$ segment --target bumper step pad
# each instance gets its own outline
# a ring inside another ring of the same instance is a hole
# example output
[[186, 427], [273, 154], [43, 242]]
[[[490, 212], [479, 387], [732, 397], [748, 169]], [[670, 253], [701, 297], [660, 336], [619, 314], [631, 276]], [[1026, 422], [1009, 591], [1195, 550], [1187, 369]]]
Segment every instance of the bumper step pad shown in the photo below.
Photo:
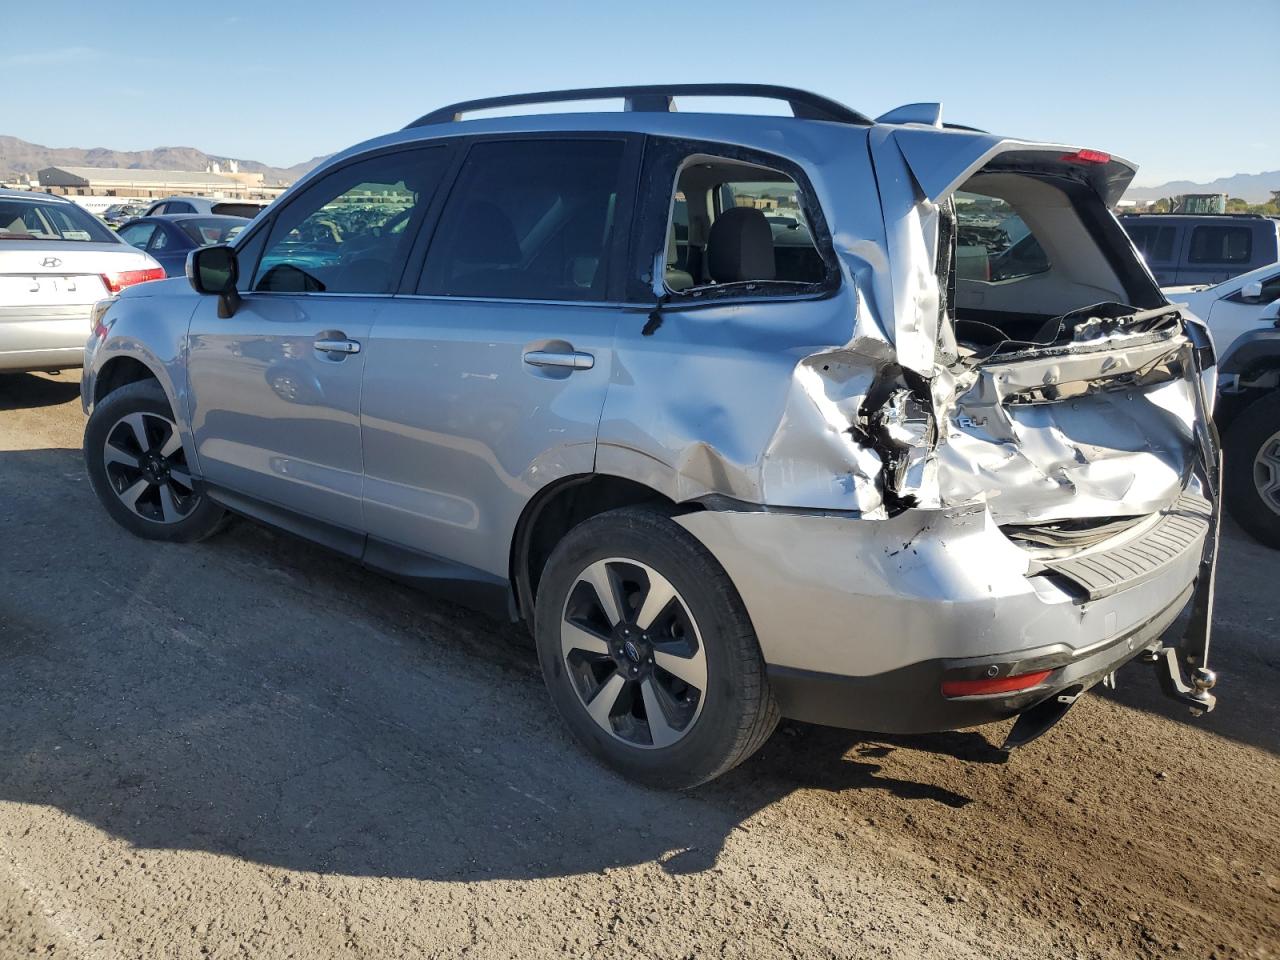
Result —
[[1110, 550], [1072, 558], [1044, 561], [1044, 566], [1078, 586], [1091, 601], [1102, 598], [1157, 575], [1168, 565], [1190, 550], [1198, 550], [1211, 525], [1212, 509], [1208, 500], [1189, 492], [1185, 492], [1172, 506], [1166, 509], [1158, 523], [1140, 537]]

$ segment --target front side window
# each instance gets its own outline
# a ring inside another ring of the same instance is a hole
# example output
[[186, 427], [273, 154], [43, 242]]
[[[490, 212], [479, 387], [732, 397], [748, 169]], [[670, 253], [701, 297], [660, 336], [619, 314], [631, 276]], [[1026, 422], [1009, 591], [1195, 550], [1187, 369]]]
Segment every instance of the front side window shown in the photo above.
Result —
[[1195, 263], [1246, 263], [1252, 258], [1252, 231], [1247, 227], [1219, 226], [1196, 226], [1192, 232], [1188, 262]]
[[625, 145], [621, 140], [578, 141], [557, 139], [484, 142], [473, 145], [442, 213], [427, 256], [419, 291], [428, 295], [543, 300], [583, 300], [604, 298]]
[[251, 287], [260, 292], [309, 293], [315, 292], [385, 294], [395, 291], [415, 235], [445, 168], [448, 150], [441, 147], [400, 151], [355, 162], [322, 178], [284, 207], [275, 219]]
[[21, 198], [2, 198], [0, 202], [0, 239], [97, 242], [114, 242], [116, 236], [101, 221], [75, 204], [32, 201]]
[[992, 282], [1010, 280], [1048, 272], [1051, 265], [1047, 255], [1027, 225], [1007, 201], [991, 195], [959, 191], [954, 194], [957, 232], [956, 265], [957, 278]]

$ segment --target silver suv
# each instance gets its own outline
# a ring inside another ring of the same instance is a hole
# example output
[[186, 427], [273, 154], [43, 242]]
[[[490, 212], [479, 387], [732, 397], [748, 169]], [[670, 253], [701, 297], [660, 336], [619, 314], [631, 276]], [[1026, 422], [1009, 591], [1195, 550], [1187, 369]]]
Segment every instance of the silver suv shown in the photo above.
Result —
[[[722, 774], [760, 747], [781, 716], [875, 731], [913, 734], [1019, 716], [1005, 743], [1022, 743], [1051, 726], [1081, 693], [1139, 655], [1157, 663], [1167, 691], [1203, 711], [1213, 704], [1207, 655], [1217, 517], [1218, 453], [1205, 390], [1214, 360], [1201, 324], [1167, 303], [1108, 208], [1135, 173], [1131, 164], [1097, 151], [1014, 140], [941, 123], [938, 105], [912, 104], [874, 120], [809, 92], [750, 84], [572, 90], [454, 104], [337, 156], [299, 182], [233, 242], [192, 252], [185, 279], [149, 284], [98, 306], [83, 379], [87, 471], [107, 512], [140, 537], [192, 542], [215, 532], [228, 511], [276, 525], [404, 580], [447, 585], [451, 598], [490, 606], [530, 624], [551, 698], [585, 747], [631, 778], [683, 788]], [[790, 117], [674, 112], [673, 96], [771, 97], [790, 104]], [[626, 111], [461, 119], [479, 109], [605, 98], [626, 100]], [[1161, 637], [1194, 596], [1189, 628], [1167, 647]]]

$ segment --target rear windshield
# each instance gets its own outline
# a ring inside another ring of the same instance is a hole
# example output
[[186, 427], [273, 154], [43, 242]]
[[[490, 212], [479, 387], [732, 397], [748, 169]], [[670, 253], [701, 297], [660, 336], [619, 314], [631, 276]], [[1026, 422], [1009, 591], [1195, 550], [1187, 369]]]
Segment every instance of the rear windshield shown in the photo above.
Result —
[[89, 213], [73, 203], [58, 203], [20, 198], [0, 197], [0, 240], [35, 240], [101, 242], [115, 242], [117, 238], [107, 227]]
[[227, 242], [236, 236], [246, 225], [246, 221], [238, 218], [228, 218], [211, 217], [180, 220], [176, 224], [193, 242], [200, 246]]

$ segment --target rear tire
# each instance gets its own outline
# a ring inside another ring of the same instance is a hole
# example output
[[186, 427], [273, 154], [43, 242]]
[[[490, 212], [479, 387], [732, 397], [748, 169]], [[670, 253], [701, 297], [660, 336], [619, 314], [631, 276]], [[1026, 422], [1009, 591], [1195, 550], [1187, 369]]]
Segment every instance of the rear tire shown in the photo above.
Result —
[[1238, 524], [1260, 542], [1280, 549], [1280, 393], [1272, 393], [1255, 401], [1243, 410], [1231, 424], [1225, 444], [1224, 461], [1225, 505]]
[[680, 789], [696, 786], [725, 773], [756, 751], [774, 730], [779, 718], [753, 628], [732, 581], [704, 546], [670, 517], [650, 509], [631, 507], [603, 513], [573, 528], [551, 552], [537, 590], [534, 633], [540, 662], [553, 701], [580, 742], [599, 759], [629, 778], [658, 788]]
[[192, 476], [169, 400], [159, 382], [147, 380], [124, 385], [97, 404], [86, 426], [83, 451], [91, 485], [108, 513], [124, 528], [145, 539], [179, 542], [198, 541], [217, 531], [225, 515], [223, 509], [204, 494], [199, 481]]

